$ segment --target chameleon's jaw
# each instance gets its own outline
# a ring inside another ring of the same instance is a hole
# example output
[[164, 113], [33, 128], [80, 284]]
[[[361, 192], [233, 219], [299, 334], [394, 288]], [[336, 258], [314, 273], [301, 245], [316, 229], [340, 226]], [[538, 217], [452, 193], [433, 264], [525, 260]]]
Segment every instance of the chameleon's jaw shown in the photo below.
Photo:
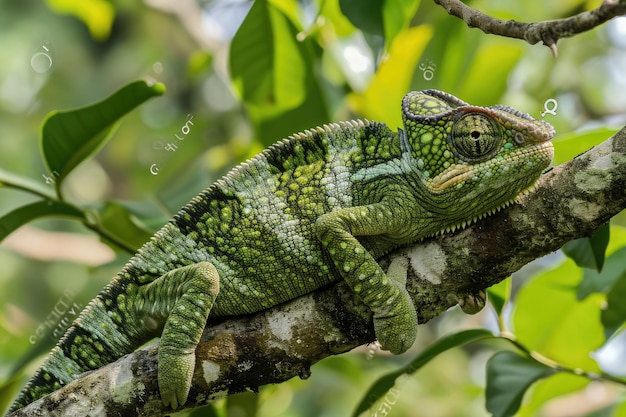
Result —
[[498, 212], [512, 204], [515, 200], [510, 200], [505, 202], [501, 205], [477, 216], [453, 225], [447, 227], [443, 230], [442, 230], [437, 234], [443, 234], [452, 232], [463, 229], [482, 219], [494, 214]]
[[506, 161], [495, 159], [479, 164], [456, 164], [430, 180], [428, 186], [434, 193], [440, 197], [438, 204], [446, 206], [449, 224], [439, 231], [439, 234], [464, 228], [478, 220], [495, 213], [515, 202], [519, 195], [526, 192], [533, 187], [537, 179], [551, 164], [554, 152], [553, 145], [549, 140], [536, 143], [528, 144], [523, 148], [505, 157]]

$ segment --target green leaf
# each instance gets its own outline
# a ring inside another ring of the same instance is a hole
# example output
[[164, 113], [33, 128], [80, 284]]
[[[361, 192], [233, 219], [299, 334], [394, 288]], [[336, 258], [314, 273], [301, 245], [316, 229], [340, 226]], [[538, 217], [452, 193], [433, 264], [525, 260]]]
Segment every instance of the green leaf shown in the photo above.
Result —
[[388, 0], [384, 1], [376, 0], [340, 0], [339, 3], [342, 13], [348, 18], [353, 25], [362, 31], [368, 44], [374, 53], [377, 63], [384, 54], [391, 46], [396, 36], [403, 30], [408, 27], [411, 20], [420, 4], [420, 0]]
[[114, 129], [116, 122], [127, 113], [150, 98], [163, 94], [165, 90], [164, 84], [142, 81], [135, 81], [123, 87], [107, 98], [100, 102], [89, 106], [73, 110], [60, 112], [56, 111], [50, 113], [46, 118], [43, 125], [40, 144], [43, 158], [49, 172], [56, 176], [58, 190], [60, 183], [74, 168], [104, 145]]
[[[491, 37], [486, 37], [482, 41], [463, 77], [458, 90], [458, 96], [472, 103], [480, 104], [495, 103], [499, 100], [506, 89], [509, 75], [525, 50], [521, 44], [510, 39]], [[484, 74], [490, 74], [486, 78]]]
[[488, 299], [491, 303], [498, 316], [501, 315], [505, 304], [510, 298], [512, 286], [512, 279], [505, 279], [498, 283], [487, 289], [488, 295]]
[[[437, 88], [446, 91], [457, 91], [462, 83], [471, 65], [484, 37], [474, 31], [468, 31], [466, 25], [459, 19], [438, 19], [431, 28], [433, 36], [425, 49], [421, 60], [424, 70], [416, 71], [413, 83], [415, 89]], [[430, 67], [432, 72], [432, 79], [427, 79], [424, 69]]]
[[626, 298], [626, 271], [624, 271], [618, 278], [607, 294], [607, 306], [601, 311], [601, 320], [605, 330], [605, 335], [607, 339], [612, 335], [623, 325], [626, 320], [626, 303], [623, 302]]
[[603, 127], [598, 129], [582, 132], [576, 132], [557, 136], [552, 140], [555, 150], [554, 166], [560, 164], [576, 157], [594, 146], [599, 144], [616, 133], [620, 129], [614, 129]]
[[622, 247], [626, 247], [626, 227], [620, 226], [615, 224], [611, 224], [610, 239], [607, 249], [606, 254], [610, 255], [617, 250], [621, 249]]
[[[177, 205], [174, 211], [170, 211], [164, 212], [164, 209], [158, 207], [161, 203], [157, 202], [141, 201], [124, 201], [119, 200], [114, 203], [120, 205], [128, 214], [134, 223], [141, 229], [148, 232], [150, 236], [153, 235], [166, 224], [176, 211], [180, 207], [193, 198], [196, 194], [193, 195]], [[182, 189], [187, 184], [187, 190], [191, 188], [195, 190], [200, 189], [206, 186], [206, 176], [201, 175], [203, 182], [197, 184], [186, 181], [182, 181], [184, 185], [180, 185]], [[175, 203], [179, 200], [174, 197]], [[172, 201], [168, 199], [168, 204]], [[176, 176], [177, 179], [182, 177]]]
[[349, 96], [350, 102], [354, 110], [365, 118], [385, 123], [392, 127], [402, 127], [401, 113], [398, 109], [398, 103], [401, 103], [403, 96], [410, 90], [413, 71], [417, 66], [423, 51], [433, 34], [432, 28], [426, 25], [422, 25], [407, 29], [399, 33], [389, 52], [387, 59], [380, 66], [366, 90], [361, 93], [354, 93]]
[[145, 242], [149, 240], [153, 233], [147, 229], [122, 205], [114, 202], [107, 202], [100, 213], [100, 223], [106, 230], [128, 246], [137, 249], [142, 246]]
[[0, 242], [11, 233], [21, 226], [37, 218], [48, 216], [59, 216], [76, 218], [81, 219], [85, 218], [84, 213], [78, 209], [72, 206], [62, 202], [52, 201], [41, 201], [20, 207], [0, 217]]
[[531, 392], [517, 414], [517, 417], [535, 417], [540, 415], [540, 410], [551, 400], [555, 398], [582, 390], [591, 382], [587, 377], [564, 372], [559, 372], [545, 379], [536, 382]]
[[383, 8], [383, 20], [385, 41], [387, 50], [392, 47], [393, 42], [398, 34], [407, 28], [408, 28], [420, 4], [420, 0], [385, 0]]
[[329, 122], [328, 109], [320, 87], [314, 80], [307, 84], [307, 97], [305, 102], [293, 109], [276, 114], [270, 109], [260, 106], [248, 105], [247, 107], [250, 117], [254, 121], [256, 134], [264, 146], [269, 146], [281, 138], [284, 138], [293, 133]]
[[531, 384], [556, 372], [555, 370], [540, 363], [530, 358], [521, 356], [513, 352], [503, 351], [492, 356], [487, 363], [486, 408], [495, 417], [509, 417], [514, 415], [519, 408], [524, 394]]
[[582, 270], [567, 258], [560, 266], [541, 273], [525, 284], [518, 292], [514, 302], [513, 319], [513, 331], [518, 339], [530, 350], [536, 351], [565, 366], [582, 369], [592, 372], [599, 372], [598, 365], [590, 354], [605, 343], [604, 330], [600, 321], [600, 312], [605, 298], [599, 295], [591, 296], [582, 301], [577, 298], [577, 290], [582, 277]]
[[383, 13], [384, 2], [379, 0], [340, 0], [339, 3], [341, 11], [350, 21], [353, 25], [362, 31], [370, 34], [382, 37], [384, 36], [384, 31], [382, 15]]
[[327, 105], [319, 81], [319, 77], [313, 72], [316, 65], [316, 47], [309, 38], [297, 41], [298, 31], [283, 11], [265, 0], [260, 0], [255, 2], [231, 43], [230, 54], [230, 69], [234, 85], [244, 101], [250, 117], [254, 124], [257, 136], [264, 145], [269, 145], [288, 135], [329, 121]]
[[360, 402], [353, 414], [354, 417], [359, 415], [367, 410], [377, 401], [385, 396], [395, 383], [396, 379], [404, 374], [410, 374], [417, 371], [438, 355], [452, 348], [478, 341], [495, 337], [491, 332], [485, 329], [471, 329], [440, 338], [429, 346], [407, 365], [378, 379], [368, 391]]
[[626, 264], [624, 260], [626, 256], [626, 247], [622, 247], [607, 257], [602, 273], [587, 268], [584, 272], [583, 278], [578, 287], [577, 295], [579, 299], [583, 299], [593, 293], [608, 293], [616, 282], [622, 275], [626, 273]]
[[345, 37], [353, 34], [356, 29], [355, 27], [341, 10], [339, 2], [335, 1], [330, 2], [326, 1], [320, 3], [320, 13], [333, 28], [335, 33], [338, 37]]
[[362, 31], [368, 44], [374, 53], [377, 62], [384, 52], [385, 44], [385, 33], [383, 19], [384, 2], [379, 0], [340, 0], [339, 3], [342, 13], [348, 18], [353, 25]]
[[567, 243], [562, 248], [564, 253], [569, 257], [574, 260], [579, 267], [593, 269], [601, 272], [604, 264], [606, 249], [608, 245], [610, 234], [610, 226], [606, 224], [595, 231], [591, 237], [578, 239]]
[[97, 40], [102, 41], [106, 40], [109, 36], [115, 17], [115, 7], [110, 1], [104, 0], [86, 0], [78, 1], [56, 0], [47, 0], [47, 4], [54, 10], [60, 13], [71, 14], [82, 20], [89, 30], [92, 37]]
[[232, 41], [229, 60], [232, 79], [243, 100], [251, 104], [270, 107], [279, 112], [296, 107], [305, 100], [305, 84], [307, 72], [305, 65], [301, 42], [296, 41], [297, 31], [291, 22], [281, 11], [266, 0], [259, 0], [254, 3]]
[[50, 187], [46, 185], [42, 182], [7, 171], [0, 169], [0, 187], [5, 186], [25, 191], [47, 198], [53, 198], [54, 195]]

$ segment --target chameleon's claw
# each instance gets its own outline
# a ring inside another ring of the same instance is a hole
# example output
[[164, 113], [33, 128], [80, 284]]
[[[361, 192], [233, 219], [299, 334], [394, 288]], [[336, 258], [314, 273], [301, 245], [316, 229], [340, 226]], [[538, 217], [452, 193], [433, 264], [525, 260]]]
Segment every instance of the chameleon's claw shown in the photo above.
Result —
[[458, 303], [464, 313], [469, 314], [475, 314], [482, 310], [486, 304], [487, 296], [486, 292], [484, 290], [480, 290], [476, 293], [468, 294], [463, 298], [459, 299]]

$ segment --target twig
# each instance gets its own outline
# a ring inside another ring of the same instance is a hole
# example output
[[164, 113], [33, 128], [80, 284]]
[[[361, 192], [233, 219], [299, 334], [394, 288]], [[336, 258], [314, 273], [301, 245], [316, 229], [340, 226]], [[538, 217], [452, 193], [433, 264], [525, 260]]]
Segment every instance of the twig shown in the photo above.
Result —
[[593, 28], [617, 16], [626, 14], [626, 0], [605, 0], [598, 8], [580, 13], [568, 18], [531, 23], [526, 23], [513, 20], [506, 21], [489, 16], [473, 8], [466, 5], [459, 0], [434, 0], [436, 4], [442, 6], [448, 13], [461, 19], [471, 28], [475, 27], [480, 29], [487, 34], [493, 34], [508, 37], [522, 39], [532, 45], [540, 41], [551, 49], [554, 55], [557, 56], [557, 41], [563, 38], [570, 37]]

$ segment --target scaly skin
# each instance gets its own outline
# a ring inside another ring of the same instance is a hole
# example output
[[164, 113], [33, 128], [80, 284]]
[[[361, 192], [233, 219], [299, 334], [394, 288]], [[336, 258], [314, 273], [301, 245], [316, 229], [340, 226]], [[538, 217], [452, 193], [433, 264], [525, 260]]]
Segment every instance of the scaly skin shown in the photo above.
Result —
[[[14, 411], [76, 379], [81, 372], [102, 367], [160, 334], [159, 385], [163, 402], [175, 408], [186, 403], [195, 362], [194, 351], [208, 317], [247, 314], [266, 309], [342, 279], [373, 312], [375, 332], [382, 348], [396, 354], [406, 351], [414, 342], [417, 330], [417, 314], [405, 288], [407, 263], [394, 263], [386, 274], [375, 261], [396, 247], [463, 226], [506, 205], [521, 192], [531, 187], [551, 162], [553, 127], [505, 106], [479, 107], [470, 105], [446, 93], [431, 90], [409, 93], [402, 102], [404, 129], [394, 133], [384, 124], [359, 120], [322, 126], [291, 136], [238, 167], [197, 196], [145, 244], [116, 277], [82, 312], [11, 407]], [[463, 302], [470, 313], [485, 304], [479, 295]]]

